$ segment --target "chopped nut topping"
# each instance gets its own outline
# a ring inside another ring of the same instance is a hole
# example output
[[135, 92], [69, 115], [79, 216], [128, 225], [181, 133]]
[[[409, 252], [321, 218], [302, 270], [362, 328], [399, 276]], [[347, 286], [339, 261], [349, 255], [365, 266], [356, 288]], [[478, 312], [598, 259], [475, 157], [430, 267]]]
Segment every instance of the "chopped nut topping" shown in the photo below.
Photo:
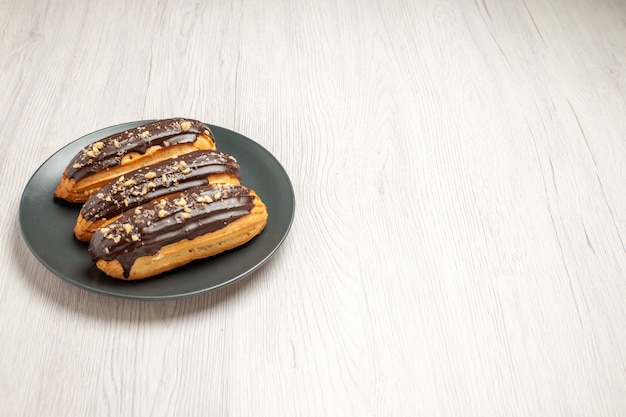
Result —
[[210, 196], [206, 196], [200, 196], [196, 198], [196, 201], [200, 203], [209, 203], [213, 202], [212, 198]]
[[190, 168], [186, 168], [181, 172], [184, 174], [188, 174], [192, 171], [191, 170]]
[[187, 121], [185, 121], [180, 124], [182, 131], [188, 131], [191, 127], [191, 122]]
[[79, 169], [83, 166], [81, 164], [77, 163], [76, 163], [71, 166], [75, 169]]
[[137, 234], [133, 234], [131, 237], [131, 240], [134, 241], [139, 241], [140, 239], [140, 238]]
[[135, 184], [135, 181], [131, 179], [128, 180], [124, 182], [124, 186], [128, 187]]
[[138, 206], [136, 209], [135, 207], [134, 214], [137, 215], [141, 214], [141, 210]]
[[188, 212], [184, 212], [180, 214], [180, 217], [183, 219], [187, 219], [191, 218], [191, 214]]
[[118, 140], [114, 139], [113, 141], [113, 145], [115, 148], [119, 148], [120, 146], [120, 144]]
[[156, 177], [156, 173], [152, 171], [151, 171], [147, 173], [143, 176], [147, 179], [152, 179]]
[[123, 228], [126, 233], [130, 233], [133, 229], [132, 225], [129, 223], [125, 223], [124, 225], [123, 223]]
[[159, 218], [163, 218], [163, 217], [167, 216], [168, 212], [166, 210], [162, 209], [160, 209], [158, 213]]
[[145, 139], [149, 137], [150, 135], [149, 131], [148, 130], [144, 130], [146, 131], [142, 132], [140, 136]]
[[109, 233], [110, 232], [110, 228], [108, 227], [104, 227], [100, 229], [101, 233], [106, 237]]
[[103, 149], [104, 145], [105, 144], [101, 141], [99, 141], [95, 143], [94, 146], [96, 148], [99, 150]]

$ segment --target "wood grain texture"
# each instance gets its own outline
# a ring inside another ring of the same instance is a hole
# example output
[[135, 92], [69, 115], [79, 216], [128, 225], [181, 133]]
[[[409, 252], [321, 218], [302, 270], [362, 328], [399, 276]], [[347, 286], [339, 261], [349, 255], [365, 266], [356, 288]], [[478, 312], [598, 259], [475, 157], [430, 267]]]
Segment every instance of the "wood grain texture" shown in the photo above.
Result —
[[[0, 169], [5, 206], [0, 215], [0, 416], [555, 416], [626, 415], [626, 195], [626, 3], [619, 0], [521, 0], [265, 1], [0, 1]], [[21, 237], [17, 215], [21, 193], [32, 173], [56, 150], [86, 133], [121, 122], [173, 116], [193, 117], [240, 132], [272, 151], [288, 172], [295, 188], [297, 212], [291, 233], [277, 255], [249, 279], [205, 295], [168, 302], [140, 302], [104, 297], [77, 288], [53, 276], [31, 255]]]

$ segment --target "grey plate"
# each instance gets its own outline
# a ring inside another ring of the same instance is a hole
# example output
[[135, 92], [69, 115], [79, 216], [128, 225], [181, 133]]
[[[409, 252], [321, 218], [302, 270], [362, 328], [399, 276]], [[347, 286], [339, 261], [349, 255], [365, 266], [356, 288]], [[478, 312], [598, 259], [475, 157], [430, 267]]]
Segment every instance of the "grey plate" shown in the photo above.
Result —
[[234, 156], [240, 164], [243, 184], [257, 192], [267, 206], [269, 215], [267, 225], [263, 232], [247, 244], [230, 252], [200, 261], [150, 279], [135, 281], [123, 281], [108, 277], [96, 269], [87, 250], [87, 244], [74, 238], [73, 229], [80, 207], [55, 198], [54, 191], [68, 162], [87, 144], [115, 133], [135, 127], [149, 121], [136, 121], [110, 127], [94, 132], [76, 140], [55, 153], [34, 173], [22, 194], [19, 211], [20, 225], [24, 239], [32, 252], [44, 266], [63, 279], [82, 288], [109, 295], [128, 298], [161, 300], [196, 295], [231, 283], [246, 276], [264, 264], [278, 249], [288, 234], [295, 212], [295, 200], [293, 188], [285, 170], [272, 154], [252, 140], [228, 129], [210, 125], [215, 136], [218, 149]]

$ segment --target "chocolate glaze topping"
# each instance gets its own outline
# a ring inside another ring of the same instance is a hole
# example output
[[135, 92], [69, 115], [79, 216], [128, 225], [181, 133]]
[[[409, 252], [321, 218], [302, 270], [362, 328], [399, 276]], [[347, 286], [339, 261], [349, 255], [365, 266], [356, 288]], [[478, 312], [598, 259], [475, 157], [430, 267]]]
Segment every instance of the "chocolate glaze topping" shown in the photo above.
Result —
[[70, 162], [66, 168], [65, 176], [77, 181], [97, 172], [109, 168], [119, 165], [126, 154], [133, 152], [144, 154], [149, 147], [157, 145], [166, 147], [182, 143], [194, 143], [198, 134], [205, 134], [215, 141], [214, 136], [209, 127], [204, 123], [196, 120], [176, 118], [156, 121], [122, 132], [112, 135], [91, 144], [81, 150]]
[[207, 184], [207, 176], [214, 174], [229, 174], [241, 179], [240, 170], [235, 158], [220, 151], [199, 150], [149, 166], [143, 167], [122, 176], [104, 186], [97, 194], [92, 196], [83, 206], [81, 210], [82, 217], [88, 221], [95, 221], [101, 219], [110, 219], [117, 216], [127, 210], [159, 197], [190, 189], [196, 186]]
[[197, 187], [177, 195], [157, 200], [124, 212], [120, 218], [97, 231], [91, 239], [89, 250], [94, 261], [102, 259], [108, 261], [116, 259], [121, 263], [124, 271], [124, 277], [128, 277], [133, 264], [138, 257], [154, 255], [164, 246], [185, 239], [192, 239], [198, 236], [221, 229], [230, 223], [250, 213], [254, 206], [254, 197], [247, 188], [239, 185], [208, 185]]

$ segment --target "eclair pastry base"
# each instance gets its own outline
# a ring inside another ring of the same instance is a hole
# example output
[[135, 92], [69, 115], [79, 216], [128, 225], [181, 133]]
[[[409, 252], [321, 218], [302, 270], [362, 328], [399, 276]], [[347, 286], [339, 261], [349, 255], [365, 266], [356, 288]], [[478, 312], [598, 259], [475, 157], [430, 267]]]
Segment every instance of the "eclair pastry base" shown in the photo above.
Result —
[[198, 150], [215, 150], [215, 143], [211, 138], [205, 135], [198, 135], [194, 143], [182, 143], [168, 147], [164, 147], [157, 145], [148, 148], [144, 154], [133, 152], [129, 153], [122, 158], [122, 164], [109, 168], [88, 176], [78, 181], [67, 177], [65, 171], [55, 191], [55, 196], [70, 202], [81, 203], [85, 202], [108, 182], [140, 167], [161, 162], [174, 157]]
[[[108, 219], [100, 219], [93, 221], [89, 221], [84, 218], [80, 212], [79, 214], [74, 229], [74, 234], [78, 240], [88, 242], [96, 231], [102, 227], [103, 227], [118, 219], [121, 215], [114, 216]], [[207, 184], [240, 184], [239, 178], [228, 174], [212, 174], [207, 177]], [[179, 193], [179, 190], [173, 190], [171, 194], [167, 194], [157, 198], [165, 198]]]
[[174, 269], [196, 260], [207, 258], [235, 248], [249, 241], [260, 233], [266, 225], [268, 214], [265, 204], [255, 194], [254, 207], [250, 213], [236, 220], [219, 230], [198, 236], [193, 239], [183, 239], [171, 244], [163, 246], [157, 253], [151, 256], [144, 256], [136, 259], [132, 266], [128, 277], [124, 277], [124, 272], [121, 263], [116, 260], [108, 261], [100, 259], [96, 261], [97, 268], [111, 277], [126, 280], [136, 280], [151, 277]]

